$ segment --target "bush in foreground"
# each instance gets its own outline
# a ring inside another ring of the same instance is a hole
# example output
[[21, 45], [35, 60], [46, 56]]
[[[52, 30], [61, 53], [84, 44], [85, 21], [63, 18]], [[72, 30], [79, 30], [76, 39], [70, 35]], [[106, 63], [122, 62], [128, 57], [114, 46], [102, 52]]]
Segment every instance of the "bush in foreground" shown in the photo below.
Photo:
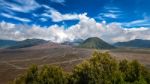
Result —
[[76, 66], [75, 67], [71, 73], [64, 72], [63, 69], [57, 66], [45, 66], [41, 68], [43, 69], [38, 69], [36, 65], [34, 65], [31, 67], [29, 69], [25, 74], [15, 79], [14, 84], [149, 84], [150, 82], [150, 71], [145, 67], [138, 62], [139, 61], [134, 60], [130, 62], [126, 60], [123, 60], [119, 61], [111, 57], [110, 54], [106, 53], [94, 52], [91, 58]]

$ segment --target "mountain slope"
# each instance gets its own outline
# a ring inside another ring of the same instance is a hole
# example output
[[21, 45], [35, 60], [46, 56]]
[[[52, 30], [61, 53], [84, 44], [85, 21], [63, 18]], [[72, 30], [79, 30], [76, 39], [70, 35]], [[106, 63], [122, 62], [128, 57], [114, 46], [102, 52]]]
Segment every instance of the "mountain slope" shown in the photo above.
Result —
[[73, 46], [78, 46], [80, 44], [85, 40], [82, 39], [76, 39], [73, 41], [67, 41], [60, 44]]
[[17, 43], [17, 41], [9, 40], [0, 40], [0, 48], [6, 48], [11, 46]]
[[40, 39], [25, 39], [27, 40], [20, 41], [18, 42], [14, 45], [8, 48], [14, 49], [21, 48], [23, 48], [30, 47], [41, 44], [46, 43], [47, 43], [47, 41]]
[[87, 39], [85, 41], [79, 45], [79, 47], [84, 48], [88, 48], [101, 49], [110, 49], [115, 48], [115, 47], [109, 44], [97, 37], [92, 37]]
[[137, 39], [133, 40], [125, 42], [119, 42], [114, 44], [115, 46], [122, 47], [129, 47], [142, 48], [150, 48], [150, 40], [146, 40]]

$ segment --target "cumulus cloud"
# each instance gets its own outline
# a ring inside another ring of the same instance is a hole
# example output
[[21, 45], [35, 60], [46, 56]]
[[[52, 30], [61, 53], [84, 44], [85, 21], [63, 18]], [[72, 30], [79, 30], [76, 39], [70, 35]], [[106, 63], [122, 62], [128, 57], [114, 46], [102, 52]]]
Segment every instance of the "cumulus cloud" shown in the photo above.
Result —
[[126, 41], [134, 39], [150, 39], [150, 29], [148, 28], [140, 27], [142, 28], [129, 28], [131, 29], [121, 27], [121, 25], [117, 23], [113, 23], [107, 24], [105, 22], [99, 23], [95, 21], [95, 19], [87, 17], [86, 14], [80, 14], [79, 16], [78, 14], [79, 21], [80, 22], [66, 29], [65, 30], [64, 26], [52, 25], [48, 27], [42, 27], [35, 25], [30, 26], [28, 25], [15, 24], [4, 22], [4, 21], [0, 23], [0, 39], [6, 39], [21, 40], [29, 38], [35, 38], [49, 40], [60, 43], [61, 42], [68, 41], [72, 41], [75, 39], [86, 39], [90, 37], [98, 37], [110, 43], [112, 43], [120, 41]]

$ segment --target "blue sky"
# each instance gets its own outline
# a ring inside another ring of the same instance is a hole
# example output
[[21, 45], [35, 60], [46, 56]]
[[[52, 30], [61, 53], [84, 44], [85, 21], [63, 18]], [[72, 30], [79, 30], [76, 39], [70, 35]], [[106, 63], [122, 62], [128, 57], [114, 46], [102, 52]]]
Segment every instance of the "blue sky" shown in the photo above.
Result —
[[[129, 27], [145, 27], [150, 26], [149, 22], [150, 22], [149, 18], [150, 14], [150, 8], [149, 3], [150, 5], [150, 0], [85, 0], [39, 0], [15, 0], [0, 0], [0, 7], [1, 5], [0, 12], [0, 21], [4, 21], [13, 23], [17, 24], [21, 23], [26, 24], [37, 24], [43, 26], [49, 26], [53, 24], [57, 24], [62, 25], [65, 23], [66, 25], [70, 26], [77, 23], [79, 21], [75, 19], [74, 19], [58, 21], [52, 21], [51, 17], [51, 13], [48, 13], [48, 11], [53, 10], [55, 10], [62, 14], [78, 14], [87, 13], [87, 16], [93, 18], [98, 22], [105, 21], [108, 23], [114, 22], [121, 23], [122, 23], [122, 26]], [[42, 15], [44, 14], [47, 14], [47, 16]]]
[[[150, 8], [149, 3], [150, 5], [150, 0], [0, 0], [0, 32], [1, 34], [0, 39], [7, 39], [20, 40], [30, 38], [38, 38], [52, 40], [58, 42], [59, 42], [76, 39], [80, 38], [85, 39], [92, 36], [96, 36], [102, 38], [108, 42], [125, 41], [139, 38], [140, 39], [150, 39], [148, 36], [149, 35], [150, 27]], [[76, 33], [80, 33], [80, 36], [76, 35]], [[46, 32], [47, 32], [46, 35], [42, 33]], [[116, 29], [115, 33], [111, 33], [115, 31]], [[93, 33], [90, 32], [93, 31]]]

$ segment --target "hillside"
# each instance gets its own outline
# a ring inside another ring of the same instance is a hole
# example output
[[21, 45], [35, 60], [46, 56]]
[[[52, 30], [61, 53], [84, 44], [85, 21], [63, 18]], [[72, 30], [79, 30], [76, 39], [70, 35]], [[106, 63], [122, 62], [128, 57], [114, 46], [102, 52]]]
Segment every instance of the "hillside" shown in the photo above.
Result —
[[120, 47], [129, 47], [142, 48], [150, 48], [150, 40], [146, 40], [136, 39], [135, 40], [131, 40], [126, 42], [119, 42], [114, 44], [115, 46]]
[[79, 47], [83, 48], [87, 48], [100, 49], [110, 49], [115, 48], [115, 47], [107, 43], [101, 39], [97, 37], [93, 37], [86, 39], [84, 42], [79, 45]]
[[66, 41], [60, 44], [66, 45], [75, 46], [81, 45], [80, 44], [85, 40], [81, 39], [76, 39], [73, 41]]
[[16, 41], [10, 40], [0, 40], [0, 48], [6, 48], [11, 46], [17, 43]]
[[25, 40], [16, 42], [16, 44], [9, 47], [11, 49], [23, 48], [30, 47], [41, 44], [46, 43], [47, 43], [47, 41], [40, 39], [27, 39]]

